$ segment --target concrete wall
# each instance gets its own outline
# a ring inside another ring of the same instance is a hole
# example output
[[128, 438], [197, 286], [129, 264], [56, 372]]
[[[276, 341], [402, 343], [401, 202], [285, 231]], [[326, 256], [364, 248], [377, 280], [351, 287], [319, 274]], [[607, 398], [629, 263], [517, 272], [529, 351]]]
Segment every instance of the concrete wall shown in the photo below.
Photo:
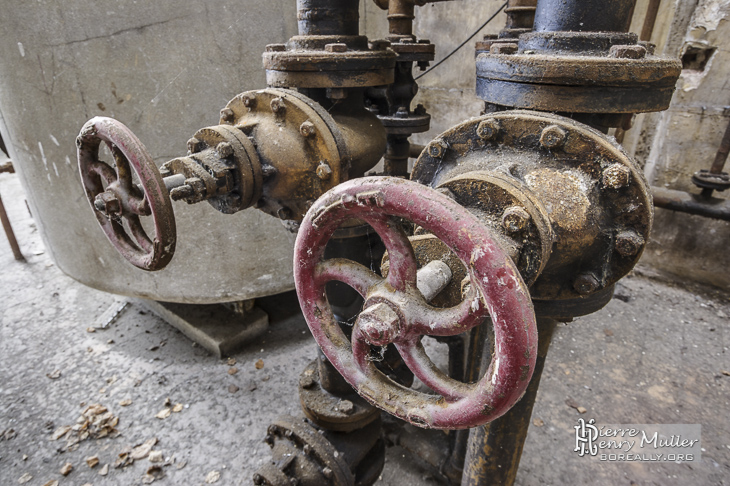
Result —
[[[730, 118], [730, 0], [665, 0], [652, 39], [669, 56], [681, 56], [690, 48], [715, 50], [703, 69], [684, 69], [670, 108], [665, 113], [642, 116], [625, 141], [627, 147], [645, 167], [645, 172], [651, 184], [696, 193], [700, 190], [690, 182], [693, 172], [710, 167]], [[730, 289], [730, 253], [726, 250], [730, 239], [730, 223], [657, 209], [653, 234], [641, 262], [680, 279], [694, 280]], [[727, 193], [715, 193], [717, 197], [728, 198]]]

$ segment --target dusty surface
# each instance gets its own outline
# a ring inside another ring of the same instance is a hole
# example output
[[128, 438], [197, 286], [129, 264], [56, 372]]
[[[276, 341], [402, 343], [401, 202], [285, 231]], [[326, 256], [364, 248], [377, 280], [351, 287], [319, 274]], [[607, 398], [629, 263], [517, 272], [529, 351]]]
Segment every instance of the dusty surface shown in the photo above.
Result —
[[[61, 273], [45, 252], [15, 175], [1, 174], [0, 189], [28, 263], [16, 263], [2, 234], [0, 238], [0, 484], [12, 485], [31, 475], [28, 485], [42, 485], [57, 479], [60, 485], [138, 485], [151, 464], [147, 457], [119, 470], [112, 466], [124, 449], [157, 437], [153, 450], [161, 452], [165, 477], [154, 484], [202, 484], [220, 474], [217, 484], [250, 484], [251, 475], [270, 453], [262, 441], [267, 424], [279, 413], [300, 414], [295, 388], [298, 374], [315, 355], [315, 346], [291, 294], [263, 300], [262, 304], [271, 314], [271, 327], [264, 336], [234, 356], [235, 366], [209, 355], [163, 321], [133, 305], [107, 330], [87, 331], [115, 301], [114, 296], [84, 287]], [[558, 328], [548, 359], [533, 418], [542, 426], [531, 426], [517, 484], [704, 485], [730, 484], [730, 425], [727, 420], [730, 396], [730, 360], [728, 356], [730, 302], [726, 294], [694, 290], [637, 276], [622, 280], [618, 298], [597, 314]], [[602, 423], [700, 423], [703, 427], [703, 456], [701, 465], [606, 463], [574, 453], [573, 427], [579, 416]], [[60, 426], [72, 425], [91, 404], [103, 404], [117, 420], [118, 436], [84, 439], [75, 450], [65, 450], [67, 439], [49, 440]], [[404, 486], [436, 483], [399, 449], [391, 448], [380, 484]], [[584, 415], [564, 403], [569, 399], [588, 410]], [[85, 458], [98, 455], [99, 464], [90, 469]], [[74, 467], [66, 478], [59, 472], [67, 462]], [[109, 463], [107, 476], [98, 474]], [[263, 359], [261, 370], [254, 364]]]

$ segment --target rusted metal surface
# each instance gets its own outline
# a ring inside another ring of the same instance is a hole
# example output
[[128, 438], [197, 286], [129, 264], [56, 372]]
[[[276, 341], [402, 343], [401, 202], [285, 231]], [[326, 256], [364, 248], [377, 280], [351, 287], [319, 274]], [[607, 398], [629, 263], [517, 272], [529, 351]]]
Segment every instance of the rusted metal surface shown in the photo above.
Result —
[[[654, 45], [638, 41], [638, 36], [626, 33], [630, 22], [634, 4], [632, 0], [590, 1], [538, 0], [533, 32], [521, 34], [516, 44], [491, 43], [490, 52], [485, 52], [486, 46], [477, 46], [477, 95], [488, 103], [508, 107], [567, 113], [615, 114], [660, 111], [668, 108], [681, 67], [679, 60], [662, 58], [654, 55]], [[605, 126], [619, 126], [621, 118], [608, 118], [599, 124]]]
[[[536, 224], [548, 217], [555, 241], [543, 230], [532, 230], [512, 238], [512, 245], [529, 257], [520, 269], [533, 268], [525, 277], [541, 273], [531, 288], [533, 298], [543, 300], [575, 299], [610, 287], [633, 268], [640, 257], [643, 245], [632, 255], [621, 254], [616, 247], [618, 235], [627, 230], [633, 231], [647, 241], [653, 217], [651, 198], [642, 172], [620, 146], [599, 132], [572, 120], [555, 115], [516, 111], [490, 114], [458, 125], [432, 141], [414, 165], [412, 179], [432, 187], [448, 186], [448, 180], [461, 180], [467, 187], [458, 201], [474, 210], [497, 231], [507, 237], [507, 230], [501, 219], [507, 207], [520, 206]], [[575, 283], [585, 275], [592, 275], [598, 283], [591, 290]], [[534, 263], [549, 254], [548, 262]], [[491, 179], [483, 177], [482, 172], [490, 173]]]
[[701, 170], [695, 173], [692, 178], [692, 182], [697, 186], [702, 188], [702, 196], [706, 198], [710, 198], [714, 190], [723, 191], [730, 188], [730, 176], [727, 172], [723, 172], [724, 167], [730, 151], [730, 123], [729, 123], [724, 134], [714, 160], [709, 170]]
[[369, 47], [367, 38], [358, 34], [359, 0], [298, 0], [299, 35], [291, 38], [287, 44], [274, 44], [267, 46], [263, 61], [266, 71], [267, 83], [270, 87], [297, 88], [350, 88], [385, 85], [393, 82], [393, 69], [395, 65], [395, 54], [387, 48], [387, 44], [377, 43]]
[[362, 429], [357, 436], [318, 429], [302, 420], [284, 416], [279, 418], [269, 427], [265, 441], [272, 449], [272, 460], [257, 471], [253, 477], [253, 483], [257, 485], [280, 486], [290, 486], [294, 484], [301, 486], [367, 486], [374, 483], [382, 470], [385, 450], [381, 434], [381, 424], [379, 419]]
[[461, 484], [463, 486], [512, 486], [515, 480], [537, 393], [546, 357], [557, 321], [545, 318], [538, 318], [538, 327], [539, 343], [537, 363], [531, 381], [523, 398], [509, 411], [503, 416], [487, 425], [475, 428], [470, 431], [467, 453]]
[[730, 221], [730, 200], [713, 197], [707, 197], [682, 191], [673, 190], [661, 187], [652, 186], [651, 190], [653, 197], [654, 205], [660, 208], [697, 215], [714, 219]]
[[[318, 344], [335, 367], [359, 393], [371, 403], [415, 425], [437, 428], [465, 428], [492, 420], [506, 412], [519, 398], [527, 385], [535, 359], [536, 337], [531, 302], [518, 272], [476, 217], [450, 199], [415, 183], [395, 178], [370, 177], [346, 182], [329, 192], [315, 203], [302, 224], [295, 249], [295, 280], [303, 313]], [[331, 280], [344, 281], [366, 298], [365, 309], [382, 302], [398, 315], [398, 323], [370, 331], [396, 347], [410, 369], [439, 395], [427, 395], [396, 384], [380, 373], [369, 359], [370, 346], [357, 321], [350, 342], [335, 321], [324, 291], [325, 284]], [[462, 303], [453, 308], [439, 309], [427, 305], [416, 284], [416, 262], [410, 243], [392, 217], [405, 218], [427, 229], [446, 242], [458, 257], [468, 265], [473, 285]], [[489, 313], [495, 321], [496, 353], [488, 372], [476, 384], [465, 384], [449, 378], [435, 368], [419, 343], [422, 335], [446, 336], [459, 334], [479, 323]], [[322, 260], [324, 245], [340, 224], [351, 218], [362, 219], [372, 226], [383, 240], [390, 256], [391, 268], [387, 278], [383, 279], [362, 266], [343, 260]]]
[[533, 30], [550, 32], [565, 31], [581, 32], [585, 31], [602, 32], [626, 32], [629, 28], [635, 0], [538, 0]]
[[[77, 154], [81, 178], [86, 194], [99, 223], [110, 241], [124, 258], [137, 267], [147, 270], [158, 270], [164, 267], [173, 256], [176, 240], [175, 222], [169, 193], [151, 157], [139, 140], [126, 126], [115, 120], [103, 117], [95, 117], [84, 125], [77, 139]], [[98, 159], [101, 142], [106, 144], [114, 159], [114, 167]], [[154, 234], [151, 238], [142, 226], [140, 217], [151, 216]], [[135, 184], [134, 175], [139, 180], [140, 185]]]
[[332, 393], [325, 389], [320, 373], [320, 360], [315, 360], [307, 366], [300, 376], [299, 383], [299, 398], [305, 416], [318, 426], [328, 430], [343, 432], [351, 432], [359, 429], [376, 420], [380, 415], [380, 411], [365, 401], [347, 384], [345, 390], [336, 390]]

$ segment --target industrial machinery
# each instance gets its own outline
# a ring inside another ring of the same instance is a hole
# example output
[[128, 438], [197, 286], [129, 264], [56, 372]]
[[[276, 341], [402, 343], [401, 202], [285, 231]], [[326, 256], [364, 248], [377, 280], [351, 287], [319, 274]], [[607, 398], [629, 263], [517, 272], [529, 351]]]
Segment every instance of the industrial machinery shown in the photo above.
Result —
[[[653, 209], [650, 191], [640, 168], [607, 132], [610, 127], [626, 127], [634, 113], [667, 109], [681, 66], [678, 61], [654, 56], [653, 47], [627, 32], [634, 1], [519, 0], [507, 2], [508, 25], [499, 37], [477, 43], [477, 95], [486, 102], [483, 115], [465, 120], [435, 138], [422, 150], [409, 175], [410, 135], [428, 130], [430, 117], [423, 106], [411, 107], [418, 88], [412, 72], [415, 65], [424, 70], [434, 58], [434, 45], [413, 35], [414, 12], [427, 0], [375, 0], [388, 14], [390, 30], [387, 40], [369, 40], [358, 33], [358, 0], [298, 0], [299, 34], [284, 44], [269, 45], [263, 56], [268, 88], [240, 93], [220, 111], [220, 124], [200, 129], [188, 142], [187, 153], [157, 168], [139, 140], [117, 120], [96, 117], [85, 124], [77, 140], [79, 165], [87, 197], [108, 239], [131, 264], [147, 270], [161, 270], [174, 257], [176, 234], [171, 200], [205, 201], [226, 215], [254, 207], [280, 219], [298, 236], [294, 253], [295, 282], [302, 312], [322, 352], [301, 374], [298, 393], [306, 420], [284, 417], [270, 426], [266, 441], [272, 448], [272, 461], [254, 475], [255, 485], [373, 485], [383, 467], [385, 443], [396, 443], [420, 457], [450, 484], [512, 484], [516, 473], [545, 358], [556, 323], [597, 311], [611, 299], [615, 283], [632, 269], [640, 257], [651, 230]], [[428, 357], [424, 335], [448, 346], [448, 370], [441, 369]], [[102, 142], [108, 147], [114, 164], [100, 161]], [[383, 159], [382, 173], [365, 176]]]

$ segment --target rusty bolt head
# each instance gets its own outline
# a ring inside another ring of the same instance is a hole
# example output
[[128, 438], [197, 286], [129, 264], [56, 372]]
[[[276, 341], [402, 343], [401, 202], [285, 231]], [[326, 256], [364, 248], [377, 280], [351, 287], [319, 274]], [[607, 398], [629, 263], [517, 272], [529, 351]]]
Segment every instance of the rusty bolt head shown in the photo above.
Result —
[[426, 115], [427, 112], [426, 109], [423, 104], [417, 104], [417, 105], [414, 111], [414, 114], [421, 116]]
[[615, 246], [616, 251], [623, 256], [628, 257], [634, 256], [638, 254], [646, 243], [643, 237], [633, 230], [626, 230], [618, 233], [616, 237]]
[[234, 150], [232, 146], [229, 142], [221, 142], [216, 146], [216, 151], [221, 158], [228, 158], [234, 154]]
[[282, 52], [286, 51], [286, 45], [284, 44], [270, 44], [265, 47], [266, 52]]
[[308, 455], [312, 453], [312, 448], [309, 444], [305, 444], [303, 447], [303, 452]]
[[496, 42], [490, 46], [490, 54], [513, 54], [517, 53], [518, 49], [518, 43]]
[[431, 157], [436, 158], [441, 158], [445, 153], [447, 149], [446, 142], [439, 140], [432, 142], [428, 147], [428, 153]]
[[311, 137], [311, 136], [315, 135], [316, 131], [315, 125], [310, 121], [308, 120], [301, 124], [299, 129], [302, 136], [307, 137]]
[[322, 180], [330, 180], [333, 171], [330, 166], [322, 160], [316, 170], [317, 177]]
[[494, 139], [498, 135], [500, 128], [500, 124], [498, 120], [490, 118], [481, 122], [480, 122], [476, 130], [477, 135], [481, 138], [488, 141]]
[[588, 295], [594, 292], [599, 288], [600, 284], [597, 278], [591, 273], [585, 273], [578, 276], [574, 282], [574, 289], [581, 295]]
[[226, 123], [230, 123], [234, 120], [235, 116], [234, 111], [229, 108], [223, 108], [220, 112], [220, 118], [222, 122]]
[[333, 476], [333, 472], [331, 468], [327, 467], [325, 467], [322, 471], [323, 475], [328, 479], [329, 479]]
[[94, 205], [97, 210], [103, 212], [109, 216], [114, 215], [118, 215], [122, 213], [122, 207], [121, 203], [114, 193], [106, 191], [97, 195], [94, 201]]
[[353, 413], [355, 408], [353, 403], [351, 401], [347, 400], [340, 400], [337, 406], [338, 411], [339, 411], [347, 415], [349, 415]]
[[274, 436], [279, 435], [280, 431], [279, 427], [276, 425], [275, 424], [271, 424], [268, 428], [267, 430], [267, 434], [269, 435], [273, 435]]
[[283, 98], [279, 97], [272, 99], [270, 103], [270, 106], [272, 110], [275, 114], [282, 114], [285, 112], [286, 108]]
[[542, 146], [548, 149], [557, 149], [563, 146], [566, 140], [567, 134], [563, 129], [555, 125], [551, 125], [544, 128], [540, 137], [540, 142]]
[[315, 381], [311, 375], [306, 375], [306, 374], [300, 377], [300, 386], [305, 389], [309, 389], [313, 387], [315, 385]]
[[361, 312], [357, 319], [358, 326], [368, 343], [379, 346], [384, 346], [392, 342], [398, 336], [400, 324], [400, 319], [397, 313], [388, 305], [382, 302], [370, 306]]
[[254, 95], [250, 94], [247, 94], [240, 97], [244, 106], [250, 109], [254, 107], [256, 103], [256, 99]]
[[347, 45], [343, 43], [332, 43], [330, 44], [326, 44], [325, 47], [325, 51], [327, 52], [342, 53], [347, 51]]
[[619, 163], [614, 163], [602, 171], [602, 183], [604, 187], [612, 189], [620, 189], [629, 185], [631, 177], [631, 170], [626, 166]]
[[531, 218], [528, 212], [523, 208], [519, 206], [514, 206], [506, 209], [502, 216], [502, 224], [508, 235], [515, 235], [521, 233], [527, 226]]
[[632, 59], [641, 59], [645, 57], [647, 53], [647, 49], [642, 45], [614, 45], [610, 47], [609, 56], [613, 58]]
[[254, 473], [253, 479], [254, 485], [259, 486], [263, 485], [265, 480], [260, 474], [256, 473], [255, 475]]
[[203, 148], [204, 144], [201, 141], [194, 137], [191, 137], [187, 142], [187, 147], [189, 152], [192, 153], [196, 153], [200, 152]]
[[286, 429], [284, 433], [284, 436], [288, 438], [292, 437], [293, 433], [290, 429]]
[[376, 51], [383, 51], [387, 49], [387, 48], [391, 46], [391, 44], [388, 40], [382, 39], [376, 39], [369, 41], [369, 46], [371, 50]]
[[169, 193], [170, 197], [173, 201], [176, 201], [195, 196], [195, 190], [189, 185], [184, 184], [182, 185], [171, 189]]
[[409, 111], [407, 107], [402, 106], [397, 109], [395, 116], [397, 118], [402, 118], [400, 119], [408, 118], [409, 114]]
[[272, 448], [274, 447], [275, 441], [274, 437], [271, 435], [267, 434], [264, 440], [264, 442]]

